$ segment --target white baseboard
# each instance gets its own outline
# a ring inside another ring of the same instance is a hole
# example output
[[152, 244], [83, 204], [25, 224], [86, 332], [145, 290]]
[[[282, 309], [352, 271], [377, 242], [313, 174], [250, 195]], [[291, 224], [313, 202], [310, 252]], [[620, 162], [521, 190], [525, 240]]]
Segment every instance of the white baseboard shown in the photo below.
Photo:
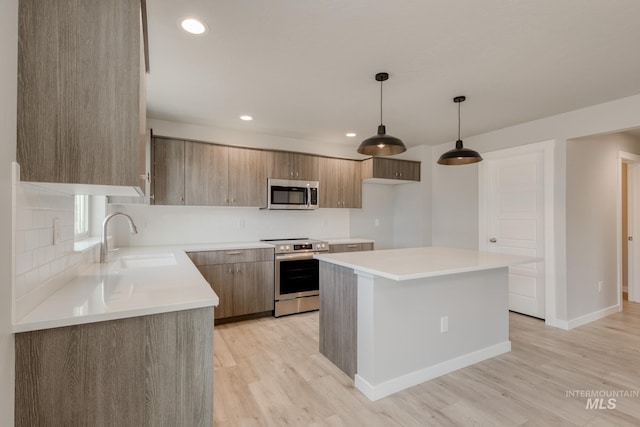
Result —
[[435, 378], [482, 361], [511, 351], [511, 342], [508, 340], [446, 361], [384, 382], [376, 385], [371, 385], [368, 381], [356, 374], [355, 377], [355, 387], [363, 393], [369, 400], [375, 401], [395, 393]]
[[581, 316], [577, 318], [569, 320], [566, 324], [566, 328], [565, 329], [569, 330], [586, 324], [599, 319], [606, 317], [610, 315], [621, 311], [622, 309], [620, 305], [616, 304], [607, 308]]

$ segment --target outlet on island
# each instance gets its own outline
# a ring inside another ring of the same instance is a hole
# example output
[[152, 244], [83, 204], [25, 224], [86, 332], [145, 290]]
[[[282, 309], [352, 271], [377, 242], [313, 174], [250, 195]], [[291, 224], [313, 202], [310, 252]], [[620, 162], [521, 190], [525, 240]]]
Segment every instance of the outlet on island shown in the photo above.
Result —
[[448, 315], [447, 317], [446, 315], [441, 317], [440, 328], [441, 333], [449, 332], [448, 331]]

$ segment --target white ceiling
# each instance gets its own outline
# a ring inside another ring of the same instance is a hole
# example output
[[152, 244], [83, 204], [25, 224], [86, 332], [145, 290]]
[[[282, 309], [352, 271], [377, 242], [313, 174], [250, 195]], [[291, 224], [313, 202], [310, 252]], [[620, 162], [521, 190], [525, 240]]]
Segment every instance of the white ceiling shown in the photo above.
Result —
[[[462, 104], [462, 137], [468, 136], [640, 93], [640, 0], [267, 0], [147, 0], [151, 72], [147, 79], [148, 117], [330, 143], [359, 145], [360, 141], [376, 133], [379, 122], [380, 84], [373, 79], [376, 72], [387, 71], [391, 77], [384, 85], [384, 123], [389, 134], [401, 138], [407, 146], [439, 144], [457, 139], [457, 106], [451, 100], [456, 95], [467, 95], [467, 101]], [[211, 30], [203, 37], [190, 36], [178, 28], [177, 18], [194, 14], [206, 20]], [[252, 123], [239, 120], [241, 113], [254, 116]], [[345, 132], [357, 132], [357, 138], [346, 138]]]

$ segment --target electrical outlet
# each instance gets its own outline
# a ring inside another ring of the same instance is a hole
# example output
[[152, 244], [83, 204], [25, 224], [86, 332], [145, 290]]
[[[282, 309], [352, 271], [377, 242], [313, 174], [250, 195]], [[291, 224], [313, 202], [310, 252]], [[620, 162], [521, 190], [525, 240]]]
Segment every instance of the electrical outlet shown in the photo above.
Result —
[[598, 284], [598, 292], [602, 292], [604, 283], [602, 282], [604, 281], [599, 281]]
[[441, 326], [440, 324], [441, 333], [449, 332], [448, 331], [448, 316], [442, 316], [441, 319]]
[[54, 246], [59, 242], [61, 241], [60, 218], [54, 218], [53, 221], [53, 232], [52, 243]]
[[379, 227], [380, 225], [380, 221], [379, 219], [375, 219], [374, 223], [375, 227]]

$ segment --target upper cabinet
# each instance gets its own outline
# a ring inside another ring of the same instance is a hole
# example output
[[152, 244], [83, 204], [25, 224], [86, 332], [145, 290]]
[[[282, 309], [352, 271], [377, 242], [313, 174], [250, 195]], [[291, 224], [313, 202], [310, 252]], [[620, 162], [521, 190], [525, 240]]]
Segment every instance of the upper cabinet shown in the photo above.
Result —
[[65, 0], [20, 0], [19, 5], [17, 156], [23, 181], [76, 184], [87, 184], [144, 188], [145, 164], [145, 124], [144, 63], [140, 0], [92, 0], [79, 3]]
[[362, 180], [366, 182], [391, 183], [401, 183], [404, 181], [420, 181], [420, 162], [404, 160], [374, 157], [365, 160], [361, 162], [362, 172]]
[[315, 181], [319, 181], [319, 158], [316, 156], [290, 152], [270, 151], [268, 154], [268, 178]]
[[152, 168], [151, 191], [154, 204], [161, 205], [185, 205], [185, 141], [160, 138], [153, 138], [152, 143]]
[[152, 146], [153, 165], [152, 170], [152, 181], [153, 203], [159, 205], [241, 206], [250, 206], [259, 207], [266, 206], [266, 187], [267, 183], [266, 166], [266, 152], [257, 150], [155, 137]]
[[230, 206], [248, 206], [265, 207], [267, 203], [267, 152], [260, 150], [232, 147], [228, 147], [229, 151], [229, 171], [228, 182], [229, 186], [228, 199]]
[[362, 208], [362, 187], [360, 166], [360, 162], [352, 160], [336, 158], [319, 157], [320, 180], [320, 186], [319, 190], [320, 196], [320, 208]]
[[228, 173], [229, 169], [228, 158], [228, 147], [196, 142], [185, 141], [185, 205], [224, 206], [228, 205]]

